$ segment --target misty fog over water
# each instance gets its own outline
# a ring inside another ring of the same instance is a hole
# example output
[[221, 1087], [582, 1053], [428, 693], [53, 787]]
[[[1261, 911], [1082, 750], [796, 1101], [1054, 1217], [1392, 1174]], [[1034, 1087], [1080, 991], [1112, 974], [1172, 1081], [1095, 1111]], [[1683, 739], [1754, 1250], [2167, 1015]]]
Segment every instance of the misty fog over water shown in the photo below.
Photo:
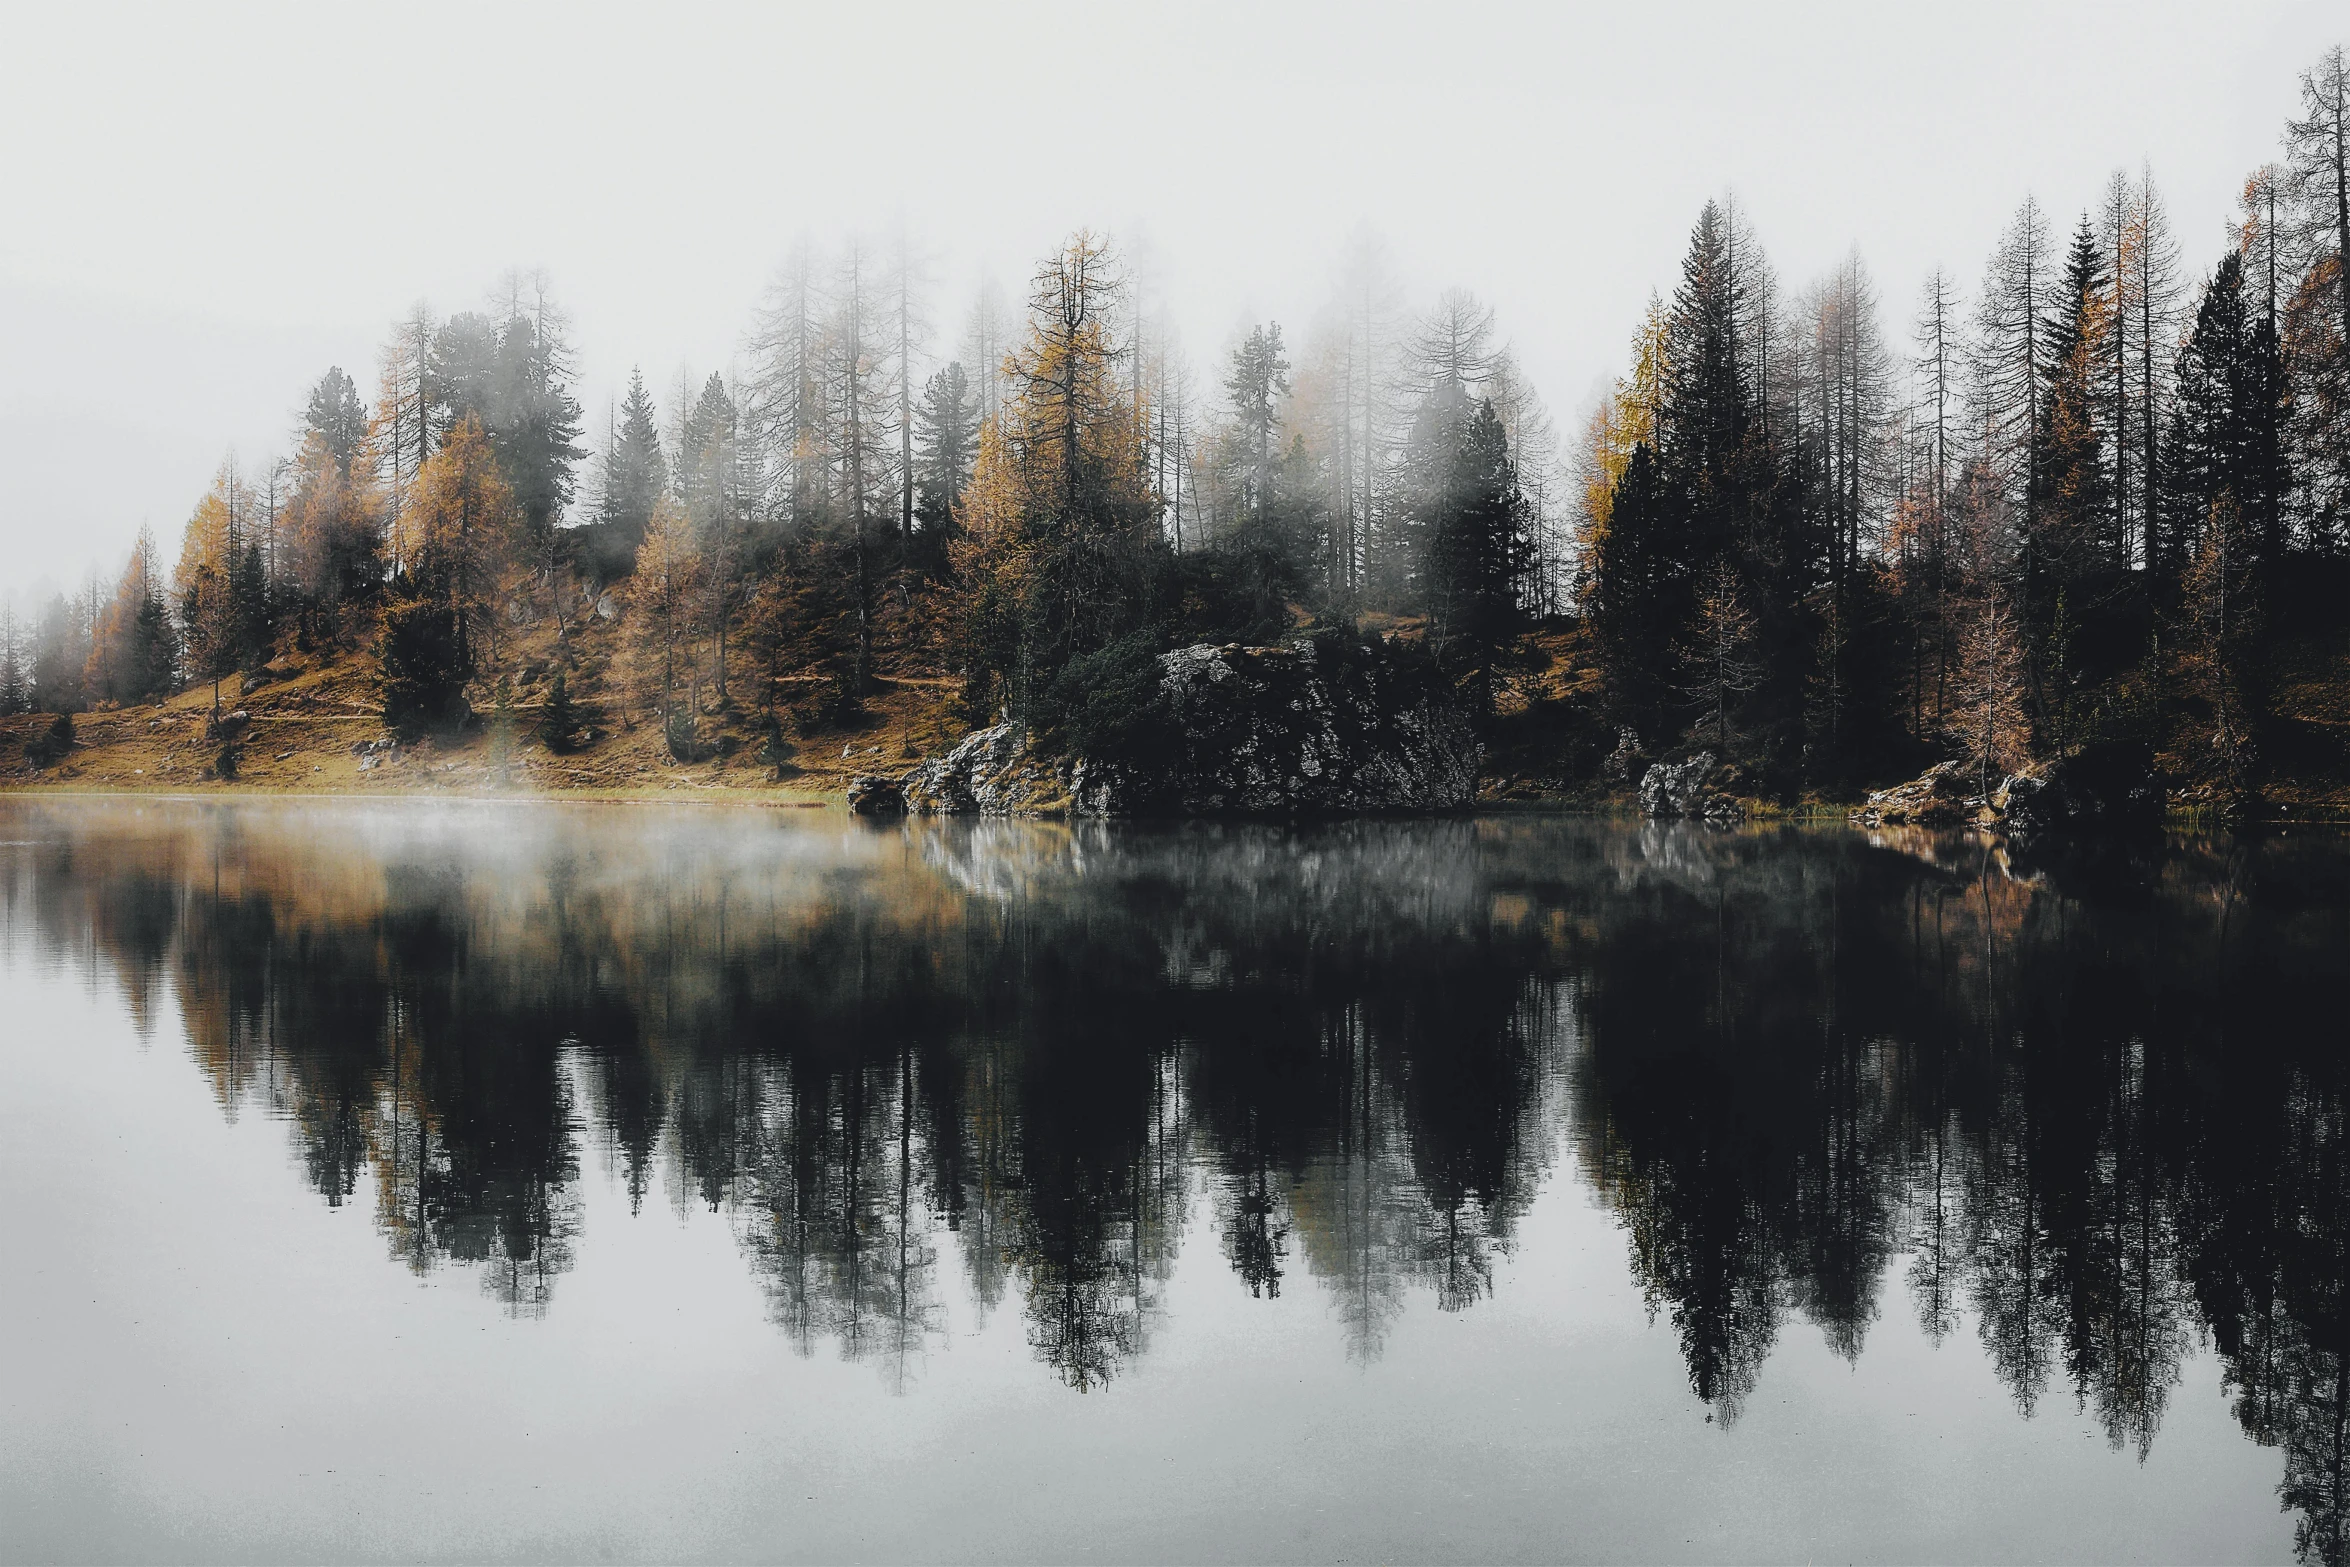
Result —
[[0, 806], [1, 1241], [10, 1257], [0, 1474], [11, 1556], [1476, 1557], [2046, 1556], [2341, 1559], [2348, 1358], [2340, 1021], [2350, 851], [2336, 838], [2173, 839], [2157, 852], [2033, 863], [1958, 837], [1625, 824], [1534, 815], [1317, 827], [819, 823], [796, 813], [584, 807], [24, 802]]

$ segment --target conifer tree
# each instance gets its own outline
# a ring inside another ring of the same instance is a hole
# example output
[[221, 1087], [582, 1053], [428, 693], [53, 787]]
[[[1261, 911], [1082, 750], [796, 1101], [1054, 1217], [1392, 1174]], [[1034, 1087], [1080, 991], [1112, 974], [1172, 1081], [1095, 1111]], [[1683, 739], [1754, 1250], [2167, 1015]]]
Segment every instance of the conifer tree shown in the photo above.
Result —
[[1996, 779], [2013, 772], [2028, 757], [2029, 727], [2025, 704], [2027, 689], [2021, 638], [2002, 585], [1994, 581], [1984, 585], [1963, 617], [1953, 702], [1947, 720], [1950, 737], [1959, 749], [1959, 759], [1975, 773], [1979, 793], [1988, 796]]
[[2259, 673], [2260, 596], [2252, 548], [2253, 532], [2233, 493], [2219, 493], [2198, 531], [2195, 552], [2182, 581], [2183, 662], [2187, 690], [2207, 711], [2210, 728], [2209, 755], [2219, 783], [2230, 797], [2240, 800], [2254, 791], [2257, 744], [2266, 708]]
[[2283, 436], [2285, 410], [2280, 406], [2283, 383], [2274, 338], [2246, 295], [2242, 255], [2223, 256], [2206, 287], [2190, 337], [2180, 356], [2166, 482], [2174, 500], [2171, 536], [2190, 559], [2200, 552], [2200, 532], [2224, 496], [2247, 533], [2243, 547], [2263, 570], [2280, 563], [2282, 500], [2288, 476]]
[[30, 711], [32, 694], [23, 656], [22, 644], [13, 608], [0, 603], [0, 716], [13, 716]]
[[770, 284], [750, 336], [748, 351], [752, 366], [747, 386], [746, 422], [766, 451], [768, 472], [781, 488], [775, 508], [791, 533], [803, 533], [816, 525], [830, 498], [831, 437], [822, 289], [818, 277], [818, 259], [805, 240], [797, 244]]
[[294, 481], [285, 524], [288, 575], [310, 635], [320, 635], [337, 606], [371, 598], [381, 585], [386, 501], [370, 464], [363, 459], [342, 463], [326, 433], [309, 430], [294, 461]]
[[1261, 524], [1266, 518], [1273, 463], [1278, 450], [1275, 435], [1281, 400], [1288, 395], [1290, 363], [1286, 357], [1279, 323], [1254, 327], [1233, 353], [1224, 383], [1237, 422], [1245, 470], [1240, 476], [1240, 505], [1247, 516]]
[[1666, 689], [1662, 679], [1679, 625], [1680, 593], [1685, 566], [1677, 546], [1675, 516], [1661, 468], [1647, 441], [1637, 442], [1611, 491], [1605, 525], [1586, 545], [1584, 607], [1594, 629], [1616, 719], [1630, 724], [1654, 741], [1662, 736]]
[[2331, 276], [2338, 315], [2338, 343], [2350, 348], [2350, 61], [2338, 44], [2300, 77], [2301, 113], [2287, 124], [2286, 135], [2290, 186], [2300, 208], [2304, 242], [2312, 253], [2312, 273], [2321, 273], [2327, 252], [2332, 256]]
[[502, 469], [527, 538], [541, 551], [575, 493], [574, 466], [585, 453], [576, 443], [582, 431], [580, 406], [569, 390], [570, 351], [561, 316], [550, 306], [541, 285], [527, 314], [514, 302], [499, 334], [489, 424]]
[[86, 699], [83, 675], [87, 665], [96, 596], [94, 582], [89, 594], [53, 595], [34, 633], [30, 669], [33, 709], [39, 711], [63, 713], [81, 709]]
[[673, 732], [681, 657], [704, 602], [705, 574], [691, 519], [679, 502], [665, 496], [658, 502], [630, 583], [628, 605], [629, 632], [640, 681], [658, 691], [658, 708], [666, 728]]
[[221, 680], [247, 666], [258, 615], [252, 603], [257, 575], [257, 552], [248, 561], [249, 547], [244, 534], [251, 509], [251, 496], [232, 461], [224, 464], [186, 526], [181, 555], [174, 577], [181, 636], [189, 675], [211, 682], [213, 716], [219, 715]]
[[2038, 408], [2044, 374], [2043, 321], [2050, 301], [2057, 293], [2044, 216], [2034, 199], [2025, 199], [1995, 249], [1978, 299], [1974, 373], [1970, 385], [1975, 442], [1982, 456], [1994, 463], [2007, 483], [2028, 531], [2036, 520], [2039, 503]]
[[1416, 500], [1415, 531], [1423, 542], [1430, 643], [1441, 661], [1464, 676], [1480, 710], [1491, 709], [1493, 663], [1507, 641], [1519, 629], [1531, 553], [1525, 504], [1505, 432], [1491, 403], [1449, 384], [1429, 399], [1413, 443], [1422, 451], [1413, 464], [1425, 475]]
[[111, 602], [102, 610], [94, 627], [85, 681], [92, 698], [127, 704], [151, 700], [171, 690], [178, 656], [151, 533], [143, 529]]
[[1110, 330], [1122, 285], [1105, 244], [1082, 230], [1039, 266], [1032, 283], [1029, 337], [1009, 363], [1015, 394], [983, 429], [953, 558], [965, 592], [956, 612], [955, 642], [976, 678], [971, 696], [983, 709], [994, 702], [994, 676], [1008, 676], [1005, 694], [1021, 711], [1070, 658], [1105, 647], [1138, 627], [1146, 612], [1152, 555], [1161, 543], [1132, 402], [1114, 371], [1121, 351]]
[[471, 674], [489, 624], [487, 609], [518, 543], [519, 519], [513, 495], [500, 470], [487, 430], [468, 412], [453, 425], [418, 479], [410, 505], [400, 524], [407, 541], [402, 550], [412, 592], [442, 607], [450, 617], [449, 637], [457, 668]]
[[1743, 697], [1761, 684], [1762, 672], [1756, 649], [1759, 628], [1756, 618], [1747, 607], [1738, 572], [1725, 560], [1717, 560], [1702, 581], [1691, 631], [1682, 651], [1684, 688], [1699, 712], [1701, 726], [1710, 718], [1714, 750], [1724, 759], [1732, 755], [1732, 710]]
[[976, 451], [978, 407], [963, 364], [955, 360], [930, 376], [915, 414], [916, 428], [915, 465], [917, 481], [916, 517], [925, 531], [948, 529], [969, 477]]
[[704, 598], [698, 614], [713, 638], [713, 682], [722, 702], [727, 698], [727, 638], [741, 586], [748, 505], [740, 480], [739, 422], [735, 403], [720, 376], [711, 374], [683, 427], [685, 446], [679, 461], [680, 495], [693, 528]]
[[2110, 481], [2101, 416], [2107, 406], [2104, 343], [2112, 318], [2112, 303], [2100, 243], [2085, 217], [2076, 231], [2043, 332], [2041, 360], [2045, 378], [2036, 422], [2036, 510], [2027, 522], [2027, 613], [2043, 617], [2056, 592], [2117, 558], [2117, 542], [2111, 536]]
[[617, 432], [604, 462], [598, 501], [598, 521], [612, 532], [617, 543], [631, 555], [644, 536], [654, 505], [669, 483], [666, 460], [661, 448], [656, 411], [640, 371], [632, 367]]
[[558, 755], [567, 754], [577, 748], [585, 723], [579, 706], [569, 694], [566, 672], [559, 669], [555, 672], [537, 727], [537, 734], [548, 750]]
[[304, 414], [304, 430], [321, 441], [344, 479], [349, 479], [353, 463], [367, 450], [368, 416], [352, 380], [339, 366], [331, 366], [312, 390]]

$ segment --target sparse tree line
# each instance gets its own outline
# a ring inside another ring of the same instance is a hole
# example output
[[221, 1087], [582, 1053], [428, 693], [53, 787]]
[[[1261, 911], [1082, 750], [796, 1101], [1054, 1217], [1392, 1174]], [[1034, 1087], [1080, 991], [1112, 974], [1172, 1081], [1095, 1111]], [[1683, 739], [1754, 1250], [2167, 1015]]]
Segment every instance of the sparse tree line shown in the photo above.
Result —
[[1072, 660], [1192, 638], [1271, 638], [1307, 622], [1351, 625], [1365, 611], [1425, 617], [1433, 647], [1472, 680], [1565, 579], [1555, 437], [1484, 306], [1456, 291], [1415, 322], [1364, 241], [1344, 290], [1300, 350], [1272, 323], [1247, 333], [1211, 396], [1200, 392], [1145, 294], [1100, 239], [1082, 232], [1037, 267], [1018, 329], [993, 288], [974, 304], [966, 343], [934, 353], [928, 290], [907, 244], [883, 257], [856, 241], [825, 258], [803, 245], [780, 270], [746, 336], [739, 375], [681, 376], [668, 411], [636, 372], [591, 458], [567, 325], [539, 277], [511, 277], [493, 309], [437, 319], [421, 306], [394, 327], [371, 404], [339, 367], [310, 392], [293, 456], [255, 468], [226, 463], [190, 518], [175, 567], [143, 537], [111, 598], [93, 584], [0, 645], [12, 708], [127, 705], [254, 670], [287, 648], [374, 650], [387, 723], [404, 731], [460, 725], [497, 682], [519, 630], [553, 628], [559, 672], [570, 669], [581, 618], [619, 619], [620, 653], [594, 672], [617, 722], [657, 721], [680, 756], [694, 755], [706, 715], [748, 715], [776, 737], [850, 720], [877, 680], [912, 671], [958, 674], [972, 718], [1038, 710]]
[[2106, 741], [2174, 756], [2190, 782], [2235, 798], [2258, 786], [2265, 748], [2281, 742], [2271, 698], [2295, 643], [2340, 631], [2350, 508], [2350, 280], [2342, 260], [2350, 216], [2344, 55], [2338, 47], [2303, 74], [2283, 158], [2248, 177], [2227, 248], [2192, 282], [2150, 172], [2119, 173], [2065, 236], [2032, 199], [2017, 210], [1971, 299], [1940, 269], [1921, 286], [1911, 354], [1893, 349], [1872, 284], [1857, 254], [1803, 291], [1783, 290], [1735, 203], [1708, 204], [1696, 225], [1673, 297], [1652, 303], [1623, 378], [1582, 435], [1576, 597], [1603, 680], [1605, 716], [1651, 749], [1701, 741], [1731, 755], [1766, 788], [1834, 787], [1936, 754], [1963, 756], [1983, 776]]
[[[777, 271], [731, 375], [681, 376], [668, 405], [635, 373], [591, 456], [567, 324], [538, 276], [511, 275], [488, 310], [397, 322], [370, 403], [339, 367], [312, 389], [291, 457], [222, 470], [189, 519], [176, 564], [143, 537], [117, 584], [59, 597], [28, 627], [0, 621], [0, 706], [68, 711], [220, 682], [292, 646], [373, 649], [388, 723], [408, 730], [460, 724], [502, 676], [519, 632], [554, 629], [558, 749], [582, 729], [581, 695], [622, 724], [656, 722], [680, 757], [699, 755], [712, 714], [784, 737], [852, 722], [879, 680], [916, 672], [959, 676], [966, 719], [1064, 716], [1177, 641], [1265, 640], [1310, 627], [1393, 634], [1436, 662], [1489, 719], [1558, 697], [1523, 730], [1552, 777], [1594, 772], [1603, 754], [1708, 747], [1733, 759], [1757, 792], [1836, 791], [1938, 755], [1962, 755], [1981, 778], [2107, 740], [2166, 753], [2203, 787], [2240, 799], [2287, 743], [2273, 701], [2292, 647], [2338, 628], [2350, 523], [2350, 202], [2342, 51], [2305, 71], [2283, 158], [2248, 178], [2227, 249], [2193, 280], [2150, 173], [2119, 174], [2066, 236], [2027, 198], [1971, 294], [1939, 269], [1925, 282], [1904, 353], [1857, 254], [1805, 289], [1783, 288], [1734, 201], [1705, 207], [1671, 298], [1653, 300], [1624, 377], [1583, 429], [1570, 462], [1488, 309], [1458, 290], [1412, 313], [1366, 240], [1299, 341], [1270, 321], [1248, 331], [1210, 380], [1195, 377], [1147, 286], [1086, 232], [1042, 260], [1019, 312], [985, 286], [948, 344], [915, 245], [799, 247]], [[582, 619], [619, 620], [618, 653], [578, 662]]]

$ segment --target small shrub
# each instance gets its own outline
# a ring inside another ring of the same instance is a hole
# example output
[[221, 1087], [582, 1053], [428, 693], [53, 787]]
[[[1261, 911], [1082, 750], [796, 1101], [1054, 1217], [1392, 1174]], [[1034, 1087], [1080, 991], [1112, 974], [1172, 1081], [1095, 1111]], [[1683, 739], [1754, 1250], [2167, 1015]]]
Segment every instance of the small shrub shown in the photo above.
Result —
[[74, 744], [74, 730], [71, 714], [59, 712], [41, 732], [25, 743], [24, 752], [26, 760], [37, 768], [49, 768], [63, 760]]
[[682, 763], [691, 763], [707, 759], [711, 751], [699, 738], [696, 717], [689, 705], [678, 704], [671, 707], [667, 715], [665, 737], [668, 750], [674, 759]]
[[557, 670], [541, 714], [538, 736], [551, 752], [564, 755], [578, 748], [585, 725], [584, 714], [570, 696], [565, 672]]
[[766, 717], [762, 730], [762, 743], [756, 760], [771, 768], [774, 780], [781, 781], [793, 763], [797, 751], [785, 734], [783, 726], [778, 716], [771, 710]]

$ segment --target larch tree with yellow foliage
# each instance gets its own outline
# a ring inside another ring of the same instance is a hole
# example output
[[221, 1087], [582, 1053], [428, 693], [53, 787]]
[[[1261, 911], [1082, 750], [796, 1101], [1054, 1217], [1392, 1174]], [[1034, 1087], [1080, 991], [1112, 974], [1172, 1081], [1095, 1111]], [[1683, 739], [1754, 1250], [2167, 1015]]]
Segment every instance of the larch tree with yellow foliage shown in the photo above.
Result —
[[457, 423], [419, 473], [398, 519], [396, 548], [403, 570], [382, 619], [378, 653], [385, 719], [394, 730], [408, 733], [462, 722], [467, 715], [462, 688], [472, 676], [494, 617], [489, 613], [501, 574], [509, 564], [519, 530], [517, 508], [483, 427], [469, 414]]
[[627, 604], [629, 637], [639, 680], [650, 692], [657, 678], [658, 708], [669, 731], [675, 733], [674, 696], [682, 643], [690, 636], [706, 585], [706, 564], [696, 542], [693, 521], [680, 501], [665, 494], [655, 503], [629, 586]]
[[176, 638], [155, 562], [155, 542], [151, 532], [143, 528], [112, 602], [101, 611], [94, 626], [85, 682], [93, 698], [125, 704], [151, 700], [171, 691], [177, 660]]
[[265, 583], [261, 579], [258, 545], [248, 537], [255, 500], [232, 460], [224, 463], [188, 521], [174, 581], [188, 673], [212, 683], [212, 709], [217, 719], [222, 681], [263, 649], [256, 644], [266, 633]]
[[[1003, 697], [1019, 708], [1070, 658], [1103, 648], [1147, 618], [1154, 561], [1165, 552], [1144, 456], [1145, 402], [1117, 373], [1121, 352], [1110, 327], [1123, 287], [1106, 245], [1082, 230], [1039, 267], [1031, 283], [1029, 338], [1004, 367], [1015, 394], [982, 430], [977, 461], [960, 507], [953, 559], [960, 582], [957, 637], [977, 708]], [[1009, 689], [993, 689], [999, 674]]]
[[502, 474], [490, 438], [478, 420], [469, 415], [459, 421], [420, 472], [408, 506], [401, 516], [402, 559], [417, 592], [443, 605], [453, 617], [457, 652], [470, 669], [483, 633], [495, 622], [489, 613], [501, 575], [512, 561], [520, 518], [512, 490]]

